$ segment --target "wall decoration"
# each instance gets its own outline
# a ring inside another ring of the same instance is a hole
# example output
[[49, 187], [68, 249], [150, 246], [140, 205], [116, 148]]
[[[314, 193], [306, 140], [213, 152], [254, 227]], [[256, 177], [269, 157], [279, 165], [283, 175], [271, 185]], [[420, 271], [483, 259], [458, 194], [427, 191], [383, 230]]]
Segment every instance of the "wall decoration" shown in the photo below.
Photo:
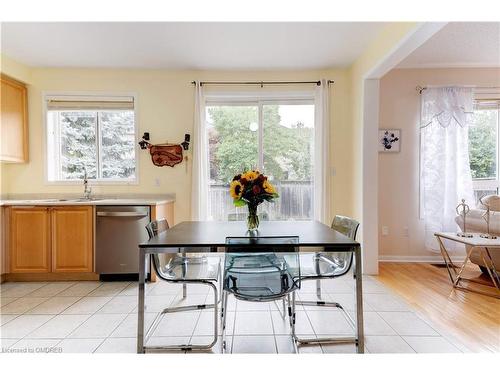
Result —
[[184, 142], [177, 144], [163, 143], [165, 144], [152, 144], [148, 142], [150, 138], [150, 134], [146, 132], [139, 143], [141, 149], [149, 149], [149, 150], [153, 164], [160, 167], [164, 166], [168, 166], [172, 167], [180, 163], [181, 163], [185, 158], [187, 162], [187, 155], [183, 158], [183, 150], [189, 150], [190, 136], [189, 134], [185, 134]]
[[157, 145], [151, 145], [149, 148], [152, 161], [155, 166], [168, 166], [172, 167], [177, 164], [181, 163], [183, 159], [183, 154], [181, 145], [171, 144], [159, 144]]
[[400, 148], [401, 140], [400, 129], [379, 129], [379, 152], [399, 152]]

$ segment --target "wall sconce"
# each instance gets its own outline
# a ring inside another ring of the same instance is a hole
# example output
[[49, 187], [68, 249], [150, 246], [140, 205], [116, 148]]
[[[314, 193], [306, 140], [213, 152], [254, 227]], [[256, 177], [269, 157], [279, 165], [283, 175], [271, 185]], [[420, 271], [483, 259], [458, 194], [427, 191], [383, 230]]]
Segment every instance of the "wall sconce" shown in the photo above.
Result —
[[184, 150], [188, 150], [189, 148], [190, 138], [190, 134], [185, 134], [184, 140], [185, 141], [181, 143], [181, 147], [182, 146]]
[[150, 143], [148, 141], [150, 140], [150, 136], [149, 132], [145, 132], [142, 137], [142, 139], [139, 143], [141, 149], [147, 149], [147, 148]]

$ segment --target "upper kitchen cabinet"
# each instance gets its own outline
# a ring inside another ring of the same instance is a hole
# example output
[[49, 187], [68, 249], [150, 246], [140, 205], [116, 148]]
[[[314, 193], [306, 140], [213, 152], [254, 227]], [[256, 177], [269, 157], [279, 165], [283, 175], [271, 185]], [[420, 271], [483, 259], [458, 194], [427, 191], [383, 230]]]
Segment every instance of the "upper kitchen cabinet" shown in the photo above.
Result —
[[28, 161], [28, 126], [27, 103], [27, 89], [25, 85], [2, 74], [0, 78], [1, 83], [0, 96], [1, 107], [0, 111], [1, 137], [0, 161], [21, 163]]

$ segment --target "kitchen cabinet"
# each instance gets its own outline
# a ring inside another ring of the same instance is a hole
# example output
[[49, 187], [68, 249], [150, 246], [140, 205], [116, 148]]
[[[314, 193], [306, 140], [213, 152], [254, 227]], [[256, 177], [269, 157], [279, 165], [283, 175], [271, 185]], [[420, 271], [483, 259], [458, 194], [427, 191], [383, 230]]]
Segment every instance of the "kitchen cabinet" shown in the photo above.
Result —
[[93, 268], [93, 208], [89, 206], [76, 206], [44, 207], [10, 207], [10, 232], [8, 241], [10, 250], [10, 273], [51, 273], [92, 272]]
[[2, 74], [0, 77], [0, 114], [1, 134], [0, 161], [11, 162], [28, 162], [28, 125], [27, 102], [27, 89], [25, 85]]
[[159, 204], [151, 206], [151, 220], [157, 220], [162, 218], [166, 219], [170, 227], [174, 226], [175, 225], [174, 220], [174, 204], [172, 203], [162, 203], [164, 204]]
[[70, 206], [66, 207], [57, 207], [52, 209], [51, 214], [51, 235], [52, 272], [92, 272], [93, 266], [93, 212], [91, 206]]
[[8, 273], [9, 268], [8, 263], [8, 258], [6, 248], [6, 239], [7, 237], [5, 229], [5, 207], [0, 206], [0, 237], [1, 263], [1, 267], [0, 282], [4, 282], [4, 275]]
[[[1, 281], [41, 281], [70, 280], [98, 280], [100, 275], [96, 273], [95, 239], [96, 235], [95, 218], [97, 206], [87, 204], [32, 204], [25, 201], [5, 200], [0, 208], [3, 212], [0, 222], [1, 229], [0, 242], [4, 244], [2, 256], [3, 265]], [[147, 200], [140, 205], [149, 206], [151, 219], [166, 218], [171, 226], [175, 225], [174, 218], [174, 205], [173, 201], [153, 203]], [[120, 204], [129, 205], [131, 202], [123, 202], [116, 200]], [[141, 201], [136, 199], [132, 201], [133, 205]], [[156, 276], [153, 271], [152, 280]]]
[[10, 261], [10, 273], [33, 273], [50, 272], [50, 232], [49, 209], [45, 207], [22, 208], [14, 207], [10, 209], [10, 229], [9, 233]]

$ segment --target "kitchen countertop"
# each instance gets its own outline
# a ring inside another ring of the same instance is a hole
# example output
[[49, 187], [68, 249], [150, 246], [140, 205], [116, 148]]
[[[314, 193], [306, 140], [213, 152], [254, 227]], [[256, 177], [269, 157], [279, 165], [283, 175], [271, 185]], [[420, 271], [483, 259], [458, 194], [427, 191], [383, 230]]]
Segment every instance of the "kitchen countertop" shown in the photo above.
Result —
[[10, 196], [0, 199], [0, 206], [44, 206], [87, 205], [95, 206], [112, 205], [156, 205], [175, 202], [175, 194], [153, 195], [144, 194], [105, 196], [94, 195], [90, 200], [82, 199], [81, 196], [67, 195], [50, 195], [52, 196], [28, 194], [30, 195], [24, 195]]

